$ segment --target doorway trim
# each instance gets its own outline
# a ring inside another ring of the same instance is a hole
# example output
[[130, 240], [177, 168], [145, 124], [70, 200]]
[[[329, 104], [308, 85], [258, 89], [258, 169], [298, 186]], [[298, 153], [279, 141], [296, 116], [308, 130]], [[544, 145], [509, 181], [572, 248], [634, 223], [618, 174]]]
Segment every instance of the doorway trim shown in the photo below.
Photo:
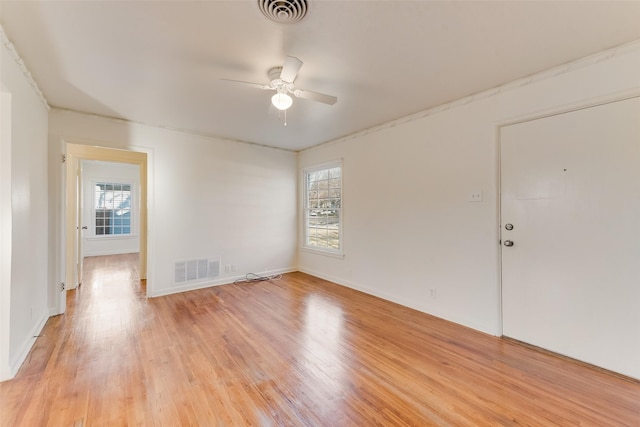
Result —
[[14, 377], [15, 373], [10, 361], [11, 286], [12, 234], [12, 208], [11, 204], [12, 168], [11, 154], [12, 148], [12, 94], [2, 85], [0, 89], [0, 212], [0, 381], [4, 381]]
[[[66, 155], [65, 162], [65, 186], [66, 190], [65, 205], [65, 259], [64, 263], [65, 269], [65, 283], [71, 284], [74, 280], [76, 265], [75, 253], [77, 242], [75, 234], [76, 230], [76, 202], [78, 197], [76, 183], [76, 170], [80, 160], [97, 160], [111, 162], [134, 164], [139, 166], [140, 204], [140, 228], [139, 232], [140, 240], [139, 273], [141, 281], [147, 279], [147, 260], [148, 250], [147, 227], [147, 166], [148, 158], [147, 153], [73, 143], [65, 142]], [[61, 312], [66, 311], [66, 294], [64, 294], [61, 304]], [[147, 287], [147, 296], [149, 291]]]

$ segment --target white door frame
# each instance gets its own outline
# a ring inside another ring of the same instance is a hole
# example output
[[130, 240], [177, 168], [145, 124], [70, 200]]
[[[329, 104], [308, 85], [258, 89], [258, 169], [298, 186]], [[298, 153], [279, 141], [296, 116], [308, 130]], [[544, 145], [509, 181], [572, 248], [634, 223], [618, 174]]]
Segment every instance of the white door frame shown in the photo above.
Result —
[[12, 110], [12, 95], [2, 87], [0, 93], [0, 215], [0, 381], [11, 379], [14, 375], [10, 363], [10, 345], [11, 275], [12, 241], [12, 209], [11, 198], [12, 176], [11, 152], [12, 148], [11, 118]]
[[[147, 279], [147, 259], [148, 253], [147, 230], [147, 166], [148, 158], [147, 153], [65, 142], [65, 148], [66, 154], [64, 179], [65, 193], [64, 213], [65, 223], [65, 237], [63, 245], [64, 261], [64, 271], [65, 283], [70, 284], [74, 282], [76, 274], [76, 218], [77, 214], [76, 205], [78, 198], [76, 182], [76, 170], [80, 160], [96, 160], [112, 162], [134, 164], [139, 166], [140, 180], [140, 189], [139, 193], [140, 201], [139, 213], [140, 217], [139, 230], [140, 241], [139, 272], [141, 281]], [[60, 314], [66, 310], [66, 292], [63, 293], [59, 306]], [[147, 287], [147, 296], [150, 291]]]
[[82, 282], [82, 262], [83, 258], [82, 249], [82, 239], [83, 233], [82, 229], [83, 225], [83, 172], [82, 160], [77, 162], [76, 177], [76, 256], [76, 277], [72, 285], [67, 289], [78, 287]]

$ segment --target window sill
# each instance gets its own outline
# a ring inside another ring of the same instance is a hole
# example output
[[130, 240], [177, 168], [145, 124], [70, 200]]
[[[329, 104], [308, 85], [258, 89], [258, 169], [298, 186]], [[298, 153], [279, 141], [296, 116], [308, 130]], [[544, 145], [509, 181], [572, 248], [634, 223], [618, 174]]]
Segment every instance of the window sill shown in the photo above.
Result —
[[316, 254], [339, 259], [344, 259], [346, 255], [342, 252], [334, 252], [307, 246], [303, 246], [299, 248], [301, 249], [301, 250], [309, 253]]
[[103, 240], [113, 240], [117, 239], [121, 240], [128, 239], [136, 239], [140, 236], [136, 235], [105, 235], [101, 236], [94, 236], [86, 237], [83, 239], [88, 240], [96, 241]]

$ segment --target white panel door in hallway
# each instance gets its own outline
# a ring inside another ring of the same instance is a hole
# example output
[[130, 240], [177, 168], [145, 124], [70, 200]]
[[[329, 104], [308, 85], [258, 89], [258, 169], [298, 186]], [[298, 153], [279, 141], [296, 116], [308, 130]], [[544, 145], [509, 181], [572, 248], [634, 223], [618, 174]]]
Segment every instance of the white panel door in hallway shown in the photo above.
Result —
[[501, 212], [503, 334], [507, 336], [636, 378], [640, 378], [640, 97], [611, 103], [508, 126], [501, 128]]

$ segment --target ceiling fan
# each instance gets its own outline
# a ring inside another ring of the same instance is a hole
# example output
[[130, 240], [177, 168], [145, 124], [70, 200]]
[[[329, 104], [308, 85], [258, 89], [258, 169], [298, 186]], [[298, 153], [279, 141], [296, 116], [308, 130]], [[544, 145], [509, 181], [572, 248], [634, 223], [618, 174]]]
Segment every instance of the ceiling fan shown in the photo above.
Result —
[[294, 83], [298, 73], [304, 62], [295, 57], [288, 56], [285, 61], [283, 67], [275, 67], [269, 70], [268, 75], [270, 80], [270, 84], [261, 84], [235, 80], [223, 79], [221, 80], [233, 83], [237, 83], [265, 90], [274, 90], [276, 92], [271, 99], [273, 105], [279, 110], [286, 110], [292, 106], [293, 100], [290, 95], [300, 98], [307, 99], [331, 105], [337, 103], [337, 97], [324, 94], [295, 88]]

